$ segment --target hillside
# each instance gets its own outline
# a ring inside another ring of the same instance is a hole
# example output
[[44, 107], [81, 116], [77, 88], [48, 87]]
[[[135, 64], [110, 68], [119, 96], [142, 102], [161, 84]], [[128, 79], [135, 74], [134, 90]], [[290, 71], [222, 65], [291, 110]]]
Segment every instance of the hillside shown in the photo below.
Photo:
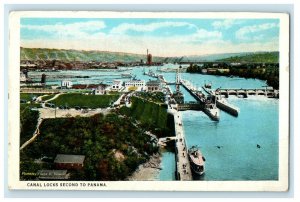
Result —
[[[91, 61], [108, 62], [139, 62], [142, 60], [146, 61], [146, 56], [147, 55], [116, 52], [96, 51], [71, 50], [56, 49], [36, 48], [22, 48], [21, 46], [20, 53], [21, 60], [51, 60], [72, 61], [76, 60], [77, 61], [82, 61], [87, 62]], [[159, 57], [153, 57], [153, 62], [160, 62], [165, 58]]]
[[211, 54], [196, 56], [198, 55], [191, 56], [187, 56], [183, 57], [182, 62], [211, 62], [222, 59], [237, 56], [243, 56], [250, 53], [224, 53], [222, 54]]
[[233, 56], [223, 59], [219, 59], [218, 61], [226, 62], [230, 62], [249, 63], [278, 63], [279, 61], [279, 52], [262, 52], [258, 53], [249, 53], [245, 55], [239, 56]]

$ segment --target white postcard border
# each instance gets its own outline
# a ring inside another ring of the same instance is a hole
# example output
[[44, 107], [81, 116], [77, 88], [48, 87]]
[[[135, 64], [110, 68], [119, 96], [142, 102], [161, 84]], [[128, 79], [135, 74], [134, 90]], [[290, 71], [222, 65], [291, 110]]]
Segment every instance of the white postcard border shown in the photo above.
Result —
[[[143, 191], [141, 190], [156, 191], [288, 191], [289, 139], [289, 18], [288, 14], [280, 13], [265, 13], [243, 12], [201, 12], [197, 13], [193, 12], [104, 12], [70, 11], [20, 11], [10, 13], [9, 26], [9, 78], [8, 82], [9, 94], [8, 109], [8, 131], [9, 135], [8, 158], [8, 180], [9, 189], [40, 190], [129, 190]], [[20, 146], [19, 139], [19, 126], [20, 122], [19, 101], [19, 94], [20, 90], [19, 79], [20, 55], [20, 17], [60, 17], [101, 18], [122, 18], [120, 17], [132, 18], [212, 18], [216, 19], [221, 18], [254, 18], [276, 18], [280, 19], [280, 37], [279, 42], [280, 50], [280, 91], [279, 114], [279, 181], [106, 181], [98, 182], [99, 186], [91, 186], [93, 182], [83, 181], [51, 181], [52, 184], [46, 181], [40, 181], [43, 187], [30, 186], [30, 183], [37, 183], [37, 181], [19, 181], [19, 150]]]

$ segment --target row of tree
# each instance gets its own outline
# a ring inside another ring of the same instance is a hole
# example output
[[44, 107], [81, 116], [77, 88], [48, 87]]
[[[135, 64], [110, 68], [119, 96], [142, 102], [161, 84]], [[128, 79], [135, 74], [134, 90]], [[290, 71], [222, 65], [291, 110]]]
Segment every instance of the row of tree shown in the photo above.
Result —
[[[215, 68], [215, 71], [208, 71], [207, 74], [217, 75], [224, 76], [237, 76], [245, 78], [254, 78], [264, 80], [266, 80], [267, 84], [267, 85], [271, 86], [275, 89], [279, 89], [279, 64], [277, 63], [257, 63], [241, 64], [237, 66], [226, 63], [218, 63], [214, 65], [213, 63], [205, 63], [202, 65], [192, 64], [187, 68], [187, 72], [192, 73], [200, 73], [202, 74], [207, 72], [203, 71], [205, 69], [211, 68]], [[227, 69], [230, 71], [221, 71], [225, 69]]]

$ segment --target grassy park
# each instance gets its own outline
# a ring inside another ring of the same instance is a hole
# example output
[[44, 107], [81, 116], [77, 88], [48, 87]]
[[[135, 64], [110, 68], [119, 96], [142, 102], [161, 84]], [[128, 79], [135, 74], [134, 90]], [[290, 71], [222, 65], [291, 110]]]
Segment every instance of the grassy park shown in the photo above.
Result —
[[56, 94], [49, 94], [51, 95], [46, 95], [41, 98], [42, 101], [45, 101], [50, 99], [54, 97]]
[[103, 108], [108, 107], [119, 98], [119, 95], [93, 95], [75, 94], [62, 94], [60, 96], [51, 102], [57, 106], [64, 106], [73, 107], [80, 106], [78, 107], [98, 108]]

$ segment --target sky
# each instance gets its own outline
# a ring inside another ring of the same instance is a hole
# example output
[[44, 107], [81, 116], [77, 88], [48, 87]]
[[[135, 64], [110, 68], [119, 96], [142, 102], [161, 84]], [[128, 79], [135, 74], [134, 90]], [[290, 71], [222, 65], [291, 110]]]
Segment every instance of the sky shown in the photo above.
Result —
[[253, 52], [260, 51], [279, 51], [279, 19], [224, 19], [176, 18], [166, 19], [168, 18], [129, 18], [131, 19], [122, 18], [21, 18], [20, 27], [21, 46], [29, 48], [51, 48], [62, 49], [93, 50], [145, 54], [147, 49], [152, 55], [165, 57], [215, 54], [224, 53]]

